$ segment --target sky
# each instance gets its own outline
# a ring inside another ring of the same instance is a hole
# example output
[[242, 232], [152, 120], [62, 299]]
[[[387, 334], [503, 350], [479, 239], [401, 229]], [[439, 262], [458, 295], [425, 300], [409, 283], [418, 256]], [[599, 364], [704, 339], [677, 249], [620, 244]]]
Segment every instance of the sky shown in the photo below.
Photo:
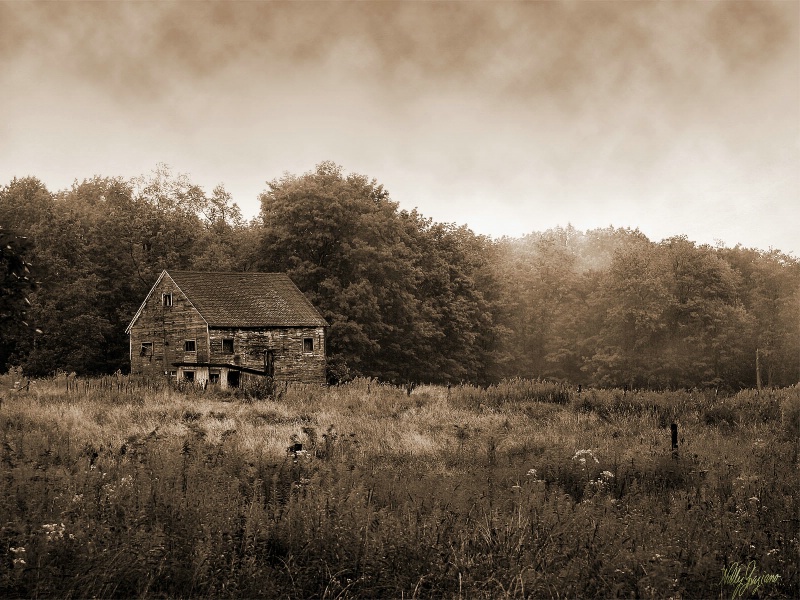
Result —
[[570, 224], [581, 230], [607, 226], [638, 228], [654, 241], [681, 234], [699, 243], [778, 249], [800, 257], [800, 2], [197, 2], [0, 2], [0, 186], [17, 177], [36, 176], [54, 192], [91, 176], [139, 177], [165, 163], [208, 191], [221, 182], [249, 218], [259, 212], [258, 194], [283, 173], [303, 174], [327, 159], [382, 183], [401, 208], [495, 237], [514, 236]]

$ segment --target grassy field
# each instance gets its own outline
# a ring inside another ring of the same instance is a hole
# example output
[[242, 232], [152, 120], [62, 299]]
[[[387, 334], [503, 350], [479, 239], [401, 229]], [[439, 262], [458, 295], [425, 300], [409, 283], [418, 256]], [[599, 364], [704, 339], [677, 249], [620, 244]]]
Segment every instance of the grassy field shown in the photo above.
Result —
[[[585, 597], [795, 597], [798, 593], [798, 433], [800, 429], [800, 391], [796, 388], [716, 398], [713, 392], [628, 393], [612, 390], [571, 390], [552, 384], [519, 380], [492, 387], [418, 387], [412, 393], [364, 379], [331, 389], [297, 386], [279, 389], [274, 399], [168, 387], [122, 378], [86, 381], [60, 377], [13, 390], [14, 376], [3, 376], [0, 422], [0, 597], [426, 598]], [[670, 423], [679, 424], [679, 451], [671, 451]], [[301, 443], [302, 452], [286, 452]]]

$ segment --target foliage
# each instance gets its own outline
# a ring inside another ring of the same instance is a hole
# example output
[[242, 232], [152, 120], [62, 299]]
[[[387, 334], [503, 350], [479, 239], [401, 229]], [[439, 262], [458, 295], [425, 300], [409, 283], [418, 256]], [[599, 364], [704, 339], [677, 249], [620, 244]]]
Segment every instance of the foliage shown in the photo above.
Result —
[[415, 213], [400, 212], [383, 187], [361, 175], [345, 175], [339, 166], [328, 162], [320, 164], [315, 171], [301, 176], [288, 175], [269, 183], [269, 190], [261, 195], [263, 231], [260, 269], [286, 271], [329, 321], [329, 356], [339, 372], [344, 366], [354, 374], [380, 377], [390, 381], [440, 381], [481, 380], [489, 354], [484, 343], [492, 328], [492, 313], [483, 291], [481, 278], [489, 278], [485, 257], [486, 240], [465, 229], [430, 222]]
[[32, 264], [26, 260], [26, 255], [30, 249], [30, 244], [26, 239], [18, 236], [0, 227], [0, 326], [7, 327], [24, 318], [30, 303], [26, 295], [35, 288], [35, 282], [31, 270]]
[[507, 376], [547, 377], [576, 382], [587, 381], [595, 385], [641, 387], [656, 389], [694, 387], [738, 389], [756, 384], [755, 355], [758, 348], [762, 358], [765, 380], [770, 386], [794, 384], [800, 376], [797, 361], [800, 326], [797, 311], [800, 304], [800, 261], [776, 252], [698, 246], [681, 236], [654, 243], [636, 231], [607, 229], [580, 233], [569, 227], [500, 242], [503, 254], [498, 266], [503, 290], [503, 322], [511, 332], [502, 341], [510, 358], [503, 373]]
[[75, 184], [72, 188], [52, 195], [36, 180], [15, 180], [0, 192], [0, 213], [29, 238], [31, 259], [37, 266], [38, 291], [30, 295], [30, 320], [42, 331], [38, 335], [19, 330], [7, 344], [14, 353], [13, 359], [31, 375], [44, 376], [58, 369], [85, 374], [101, 374], [129, 368], [126, 326], [162, 268], [235, 269], [233, 231], [243, 227], [238, 209], [220, 186], [209, 199], [184, 176], [172, 176], [168, 169], [161, 165], [151, 177], [128, 182], [118, 178], [96, 178]]
[[[727, 398], [713, 393], [571, 390], [566, 404], [554, 384], [517, 380], [488, 388], [419, 386], [412, 392], [365, 378], [327, 389], [297, 385], [287, 387], [280, 402], [271, 399], [240, 401], [200, 388], [181, 391], [153, 382], [121, 376], [90, 380], [61, 375], [9, 392], [0, 412], [1, 460], [6, 493], [0, 497], [0, 595], [7, 597], [481, 597], [714, 597], [734, 595], [720, 575], [736, 562], [780, 578], [761, 589], [760, 597], [794, 597], [800, 580], [795, 494], [798, 485], [796, 427], [800, 398], [796, 388], [760, 395], [747, 391]], [[669, 428], [662, 425], [662, 415], [680, 424], [679, 453], [671, 452]], [[733, 415], [731, 423], [705, 419], [721, 405]], [[10, 377], [0, 377], [0, 387], [11, 388]]]
[[15, 351], [18, 337], [26, 335], [26, 331], [30, 326], [26, 320], [31, 303], [28, 296], [37, 287], [32, 271], [32, 265], [27, 259], [32, 246], [28, 240], [0, 227], [0, 370], [4, 371], [10, 355]]
[[26, 322], [42, 330], [4, 324], [0, 334], [0, 370], [18, 364], [30, 375], [44, 376], [59, 369], [80, 374], [100, 374], [129, 369], [126, 326], [162, 269], [285, 271], [328, 319], [327, 345], [329, 383], [341, 383], [362, 375], [396, 383], [426, 382], [495, 384], [518, 377], [584, 385], [654, 389], [698, 388], [730, 391], [756, 386], [756, 353], [765, 387], [792, 385], [800, 379], [800, 261], [778, 251], [696, 245], [682, 236], [654, 242], [637, 230], [606, 228], [580, 232], [570, 226], [494, 241], [457, 225], [435, 222], [414, 211], [403, 211], [378, 182], [325, 161], [308, 173], [273, 179], [261, 197], [261, 217], [247, 224], [230, 194], [220, 184], [209, 195], [186, 176], [159, 165], [152, 174], [129, 180], [95, 177], [53, 194], [35, 178], [14, 179], [0, 190], [0, 220], [7, 235], [14, 231], [14, 252], [36, 266], [37, 289], [11, 293], [6, 275], [2, 301], [26, 312]]

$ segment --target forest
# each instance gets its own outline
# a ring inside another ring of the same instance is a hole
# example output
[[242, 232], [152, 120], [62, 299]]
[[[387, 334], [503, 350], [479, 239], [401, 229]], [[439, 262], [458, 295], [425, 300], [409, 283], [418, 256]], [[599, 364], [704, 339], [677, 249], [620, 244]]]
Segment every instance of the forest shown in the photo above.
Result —
[[66, 373], [91, 376], [129, 370], [126, 326], [162, 269], [286, 272], [328, 320], [328, 378], [331, 384], [365, 376], [390, 383], [489, 384], [516, 377], [595, 386], [654, 389], [711, 388], [731, 391], [756, 386], [758, 374], [764, 386], [790, 386], [800, 381], [800, 260], [779, 250], [699, 245], [683, 236], [653, 242], [637, 229], [608, 227], [581, 232], [569, 225], [515, 238], [492, 239], [453, 223], [437, 223], [414, 210], [403, 210], [378, 181], [325, 161], [303, 175], [287, 174], [269, 182], [260, 197], [261, 213], [248, 222], [222, 184], [209, 193], [163, 164], [141, 178], [96, 177], [53, 192], [35, 177], [15, 178], [0, 189], [0, 373], [17, 366], [31, 378]]

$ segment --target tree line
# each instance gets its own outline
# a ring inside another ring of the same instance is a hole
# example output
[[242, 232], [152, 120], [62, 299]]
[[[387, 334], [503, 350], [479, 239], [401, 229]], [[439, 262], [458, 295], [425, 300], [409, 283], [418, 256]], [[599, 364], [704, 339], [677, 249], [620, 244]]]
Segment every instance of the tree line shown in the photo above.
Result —
[[735, 389], [756, 384], [756, 352], [765, 385], [792, 385], [800, 379], [800, 261], [777, 250], [700, 246], [682, 236], [654, 242], [637, 230], [610, 227], [582, 232], [568, 226], [515, 238], [492, 239], [455, 224], [434, 222], [415, 211], [402, 210], [377, 181], [325, 161], [303, 175], [287, 174], [270, 182], [260, 197], [261, 213], [248, 223], [222, 185], [208, 192], [162, 165], [151, 174], [133, 179], [96, 177], [52, 193], [36, 177], [16, 178], [0, 190], [3, 283], [0, 289], [0, 372], [17, 365], [31, 376], [46, 376], [57, 370], [92, 375], [128, 370], [129, 350], [125, 328], [162, 269], [217, 271], [275, 271], [288, 273], [329, 322], [329, 379], [334, 382], [361, 375], [392, 382], [490, 383], [511, 377], [546, 378], [590, 385], [662, 388], [709, 386]]

